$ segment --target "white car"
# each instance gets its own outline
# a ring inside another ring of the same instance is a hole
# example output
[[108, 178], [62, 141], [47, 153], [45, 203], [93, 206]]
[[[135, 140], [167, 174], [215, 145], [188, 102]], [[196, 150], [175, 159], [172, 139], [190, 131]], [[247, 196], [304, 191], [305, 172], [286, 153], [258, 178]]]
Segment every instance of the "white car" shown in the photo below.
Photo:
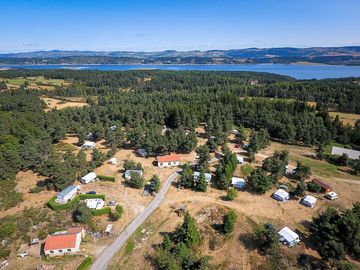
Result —
[[19, 252], [18, 255], [18, 257], [24, 258], [24, 257], [28, 256], [28, 253], [24, 251], [23, 252]]
[[327, 193], [326, 196], [328, 199], [333, 200], [334, 200], [338, 198], [338, 194], [332, 191], [332, 192]]

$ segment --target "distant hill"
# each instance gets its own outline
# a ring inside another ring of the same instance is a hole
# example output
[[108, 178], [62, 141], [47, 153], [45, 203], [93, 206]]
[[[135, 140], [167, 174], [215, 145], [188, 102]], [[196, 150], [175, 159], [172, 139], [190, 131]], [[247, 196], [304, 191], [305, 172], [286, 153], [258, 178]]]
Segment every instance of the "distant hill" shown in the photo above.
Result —
[[169, 50], [157, 52], [109, 51], [111, 52], [99, 51], [63, 51], [59, 50], [16, 53], [0, 54], [0, 64], [230, 64], [251, 63], [255, 64], [260, 63], [287, 63], [304, 62], [328, 64], [356, 65], [360, 65], [360, 46], [349, 46], [347, 47], [329, 47], [295, 48], [288, 47], [280, 48], [253, 48], [228, 50], [188, 51], [181, 51]]

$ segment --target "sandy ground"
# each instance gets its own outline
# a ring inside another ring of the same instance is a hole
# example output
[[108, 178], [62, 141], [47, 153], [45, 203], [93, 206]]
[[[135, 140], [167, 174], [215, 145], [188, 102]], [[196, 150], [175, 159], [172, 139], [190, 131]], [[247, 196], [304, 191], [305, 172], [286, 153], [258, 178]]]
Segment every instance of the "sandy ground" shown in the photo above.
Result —
[[70, 108], [88, 106], [88, 105], [86, 102], [82, 101], [83, 102], [79, 101], [74, 102], [70, 101], [63, 101], [58, 99], [46, 97], [41, 97], [42, 100], [46, 103], [47, 107], [44, 111], [48, 111], [52, 109], [56, 109], [60, 110], [66, 108]]

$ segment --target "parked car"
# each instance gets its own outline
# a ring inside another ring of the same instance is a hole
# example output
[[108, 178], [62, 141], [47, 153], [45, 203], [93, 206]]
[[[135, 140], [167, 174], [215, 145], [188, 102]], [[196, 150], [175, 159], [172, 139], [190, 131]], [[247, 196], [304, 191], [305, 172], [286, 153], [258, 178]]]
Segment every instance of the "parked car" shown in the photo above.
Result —
[[338, 194], [332, 191], [333, 192], [330, 192], [326, 194], [326, 198], [330, 199], [328, 200], [333, 200], [338, 199]]
[[116, 206], [117, 204], [118, 203], [114, 200], [110, 201], [106, 204], [109, 206]]
[[24, 258], [24, 257], [28, 256], [28, 253], [24, 251], [18, 253], [18, 257]]
[[96, 191], [90, 191], [85, 194], [90, 194], [95, 195], [96, 193]]

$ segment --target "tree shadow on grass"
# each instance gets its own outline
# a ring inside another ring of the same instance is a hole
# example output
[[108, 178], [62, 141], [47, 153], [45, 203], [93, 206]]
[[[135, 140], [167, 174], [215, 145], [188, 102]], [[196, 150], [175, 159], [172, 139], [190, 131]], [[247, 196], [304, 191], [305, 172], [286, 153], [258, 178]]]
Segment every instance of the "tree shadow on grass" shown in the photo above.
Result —
[[258, 249], [258, 246], [256, 242], [254, 241], [253, 236], [251, 233], [243, 233], [239, 235], [238, 239], [243, 243], [245, 248], [250, 251], [254, 251], [254, 250]]

